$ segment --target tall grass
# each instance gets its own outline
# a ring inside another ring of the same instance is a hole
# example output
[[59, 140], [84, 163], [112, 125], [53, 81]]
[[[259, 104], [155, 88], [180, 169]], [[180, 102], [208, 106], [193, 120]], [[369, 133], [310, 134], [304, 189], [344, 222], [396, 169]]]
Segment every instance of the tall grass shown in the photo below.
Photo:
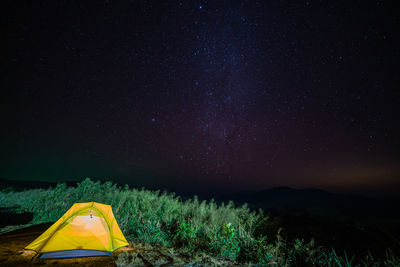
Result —
[[88, 202], [93, 201], [111, 205], [115, 216], [121, 229], [128, 240], [144, 242], [154, 245], [176, 247], [188, 252], [201, 251], [222, 258], [264, 266], [359, 266], [370, 266], [372, 262], [378, 266], [400, 266], [400, 259], [389, 251], [386, 258], [382, 261], [374, 259], [370, 256], [356, 264], [354, 258], [344, 255], [340, 256], [332, 249], [316, 246], [314, 241], [307, 243], [302, 240], [297, 240], [293, 243], [287, 242], [281, 238], [279, 232], [274, 236], [266, 236], [261, 230], [268, 227], [268, 219], [262, 211], [252, 211], [245, 205], [236, 208], [232, 202], [218, 205], [213, 201], [200, 201], [195, 197], [189, 200], [183, 201], [178, 197], [171, 193], [141, 189], [130, 189], [127, 185], [120, 187], [110, 182], [100, 183], [87, 178], [75, 187], [68, 187], [63, 183], [59, 183], [55, 188], [27, 190], [22, 192], [0, 192], [0, 206], [5, 207], [18, 206], [19, 212], [33, 212], [33, 223], [53, 222], [60, 218], [75, 202]]

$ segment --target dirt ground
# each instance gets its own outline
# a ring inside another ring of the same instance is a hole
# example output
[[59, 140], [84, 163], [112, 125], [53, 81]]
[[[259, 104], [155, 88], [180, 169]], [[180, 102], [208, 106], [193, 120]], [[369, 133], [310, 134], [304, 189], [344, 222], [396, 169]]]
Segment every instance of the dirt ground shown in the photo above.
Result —
[[80, 258], [66, 259], [44, 260], [37, 259], [31, 260], [35, 253], [23, 252], [23, 248], [31, 242], [48, 228], [53, 223], [46, 223], [12, 231], [4, 234], [0, 235], [0, 266], [72, 266], [101, 266], [106, 267], [117, 266], [115, 263], [115, 258], [111, 257], [94, 257]]
[[[163, 255], [161, 251], [145, 244], [137, 244], [137, 247], [122, 248], [114, 252], [113, 256], [76, 258], [62, 259], [32, 259], [37, 254], [32, 251], [25, 251], [22, 249], [26, 246], [53, 224], [51, 223], [30, 226], [5, 233], [0, 235], [0, 266], [75, 266], [93, 267], [97, 266], [106, 267], [117, 266], [116, 262], [119, 262], [121, 267], [126, 265], [133, 266], [177, 266], [177, 262], [167, 255]], [[125, 257], [118, 259], [118, 255], [126, 251]], [[186, 265], [185, 262], [180, 262], [182, 266]]]
[[160, 247], [154, 247], [148, 244], [140, 243], [131, 243], [131, 247], [122, 248], [114, 252], [114, 256], [59, 259], [32, 259], [36, 254], [31, 251], [25, 251], [22, 249], [26, 246], [53, 224], [51, 223], [44, 223], [46, 224], [32, 225], [15, 230], [6, 233], [0, 234], [0, 266], [80, 266], [92, 267], [99, 266], [103, 267], [120, 266], [130, 266], [128, 267], [141, 266], [151, 267], [154, 266], [160, 267], [171, 266], [239, 266], [233, 262], [217, 260], [205, 254], [201, 253], [194, 255], [187, 254], [176, 251], [172, 248]]

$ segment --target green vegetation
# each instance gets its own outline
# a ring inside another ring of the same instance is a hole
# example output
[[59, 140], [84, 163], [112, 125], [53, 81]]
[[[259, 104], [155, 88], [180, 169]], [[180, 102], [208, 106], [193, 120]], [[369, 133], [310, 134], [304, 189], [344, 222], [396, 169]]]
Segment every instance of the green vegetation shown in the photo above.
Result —
[[129, 241], [147, 243], [155, 246], [170, 247], [193, 254], [201, 252], [219, 259], [234, 261], [247, 265], [268, 266], [400, 266], [400, 258], [389, 250], [385, 259], [374, 259], [370, 253], [363, 259], [357, 259], [350, 257], [344, 252], [340, 256], [335, 250], [317, 246], [313, 240], [309, 242], [298, 239], [293, 242], [288, 242], [282, 239], [279, 231], [272, 236], [265, 234], [269, 222], [268, 217], [261, 211], [252, 211], [245, 205], [241, 207], [236, 207], [231, 203], [218, 205], [212, 200], [208, 202], [199, 200], [195, 197], [187, 201], [183, 201], [173, 194], [154, 192], [143, 189], [130, 189], [127, 185], [120, 187], [110, 182], [103, 183], [93, 181], [87, 178], [75, 187], [68, 187], [63, 183], [58, 184], [55, 188], [27, 190], [22, 192], [13, 192], [9, 190], [0, 192], [0, 207], [7, 207], [16, 206], [19, 212], [32, 212], [34, 216], [32, 223], [54, 222], [64, 214], [74, 203], [94, 201], [112, 205], [115, 216], [124, 234]]

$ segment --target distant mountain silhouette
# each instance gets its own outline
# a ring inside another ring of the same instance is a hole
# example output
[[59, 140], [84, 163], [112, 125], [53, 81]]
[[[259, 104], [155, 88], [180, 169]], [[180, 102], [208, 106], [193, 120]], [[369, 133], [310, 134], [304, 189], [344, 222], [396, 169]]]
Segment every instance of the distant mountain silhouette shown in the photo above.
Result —
[[237, 204], [241, 204], [248, 203], [250, 207], [255, 209], [274, 210], [299, 213], [307, 213], [315, 215], [333, 215], [337, 213], [346, 214], [358, 214], [363, 213], [367, 214], [373, 211], [375, 215], [385, 215], [389, 212], [399, 212], [398, 198], [386, 198], [382, 197], [378, 198], [369, 197], [354, 195], [338, 194], [315, 188], [297, 189], [286, 187], [276, 187], [270, 189], [254, 192], [241, 192], [223, 197], [220, 200], [225, 202], [230, 200]]
[[315, 188], [297, 189], [286, 187], [277, 187], [265, 190], [241, 192], [223, 197], [219, 201], [225, 202], [232, 201], [237, 205], [247, 204], [252, 209], [263, 209], [271, 222], [265, 226], [270, 236], [279, 228], [283, 228], [283, 235], [290, 240], [300, 237], [307, 239], [315, 238], [324, 245], [336, 247], [357, 253], [368, 250], [384, 252], [383, 247], [399, 248], [398, 238], [400, 237], [400, 199], [395, 197], [371, 197], [334, 193]]

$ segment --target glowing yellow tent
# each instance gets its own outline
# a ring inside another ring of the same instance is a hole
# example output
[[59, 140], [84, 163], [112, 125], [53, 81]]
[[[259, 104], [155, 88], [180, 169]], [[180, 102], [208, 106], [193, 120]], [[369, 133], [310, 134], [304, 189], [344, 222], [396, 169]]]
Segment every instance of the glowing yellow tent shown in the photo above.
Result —
[[40, 258], [58, 258], [77, 257], [100, 256], [110, 255], [115, 250], [124, 246], [128, 246], [128, 243], [120, 229], [113, 214], [111, 206], [94, 202], [76, 203], [56, 222], [47, 230], [24, 249], [32, 250], [40, 254]]

